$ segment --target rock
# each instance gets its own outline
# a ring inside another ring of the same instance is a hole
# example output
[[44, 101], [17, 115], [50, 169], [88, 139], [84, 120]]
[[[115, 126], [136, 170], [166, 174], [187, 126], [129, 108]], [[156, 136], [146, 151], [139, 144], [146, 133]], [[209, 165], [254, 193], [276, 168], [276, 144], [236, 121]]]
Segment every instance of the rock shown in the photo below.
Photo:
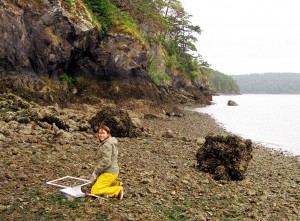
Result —
[[229, 106], [238, 106], [238, 105], [235, 101], [231, 100], [229, 100], [227, 104]]
[[186, 184], [186, 185], [190, 183], [186, 180], [185, 180], [180, 181], [184, 184]]
[[227, 180], [229, 179], [228, 175], [226, 171], [226, 168], [222, 165], [218, 166], [217, 166], [215, 170], [214, 178], [217, 180]]
[[6, 176], [5, 178], [4, 174], [2, 175], [1, 173], [0, 178], [0, 183], [4, 183], [6, 180]]
[[161, 117], [157, 115], [153, 114], [145, 114], [144, 117], [144, 119], [160, 119]]
[[148, 186], [147, 191], [152, 194], [157, 194], [159, 191], [153, 188], [149, 187]]
[[148, 184], [153, 182], [153, 180], [151, 179], [145, 178], [140, 181], [142, 184]]
[[5, 141], [6, 139], [6, 138], [1, 132], [0, 134], [0, 141]]
[[174, 138], [175, 137], [173, 132], [171, 130], [167, 129], [166, 131], [162, 133], [162, 137], [169, 138]]
[[135, 117], [133, 117], [132, 116], [131, 121], [134, 127], [138, 128], [142, 128], [143, 126], [141, 120]]
[[[169, 117], [182, 117], [184, 116], [184, 112], [182, 110], [175, 106], [173, 106], [169, 109], [171, 110], [163, 110], [163, 113]], [[183, 93], [186, 93], [184, 90]]]
[[111, 130], [112, 135], [118, 137], [136, 137], [140, 135], [141, 135], [142, 128], [137, 127], [138, 125], [139, 124], [134, 124], [129, 116], [128, 112], [125, 111], [118, 108], [107, 107], [109, 108], [104, 108], [100, 111], [93, 117], [89, 120], [89, 122], [93, 130], [96, 132], [99, 124], [103, 124], [109, 127]]
[[197, 145], [203, 145], [205, 142], [205, 138], [200, 137], [199, 139], [198, 137], [195, 141]]
[[56, 132], [58, 128], [59, 129], [68, 130], [70, 126], [62, 119], [58, 116], [56, 116], [52, 114], [48, 113], [47, 115], [46, 113], [44, 117], [43, 115], [43, 118], [38, 121], [47, 122], [49, 124], [50, 124], [54, 127]]
[[215, 180], [243, 180], [249, 163], [252, 158], [252, 144], [251, 140], [244, 140], [238, 136], [232, 135], [226, 135], [222, 136], [220, 135], [218, 136], [207, 136], [204, 144], [200, 148], [197, 152], [196, 156], [199, 169], [203, 171], [214, 175]]
[[[12, 151], [12, 155], [18, 155], [19, 153], [18, 149], [17, 148], [13, 148]], [[12, 165], [14, 165], [13, 163]]]
[[252, 196], [256, 195], [256, 190], [252, 189], [247, 189], [247, 195]]
[[194, 217], [191, 219], [194, 221], [206, 221], [207, 220], [203, 214], [200, 213], [198, 214]]
[[27, 181], [29, 179], [27, 175], [25, 174], [20, 174], [18, 178], [19, 178], [20, 181]]
[[68, 196], [67, 199], [69, 202], [74, 202], [76, 200], [75, 197], [71, 196]]

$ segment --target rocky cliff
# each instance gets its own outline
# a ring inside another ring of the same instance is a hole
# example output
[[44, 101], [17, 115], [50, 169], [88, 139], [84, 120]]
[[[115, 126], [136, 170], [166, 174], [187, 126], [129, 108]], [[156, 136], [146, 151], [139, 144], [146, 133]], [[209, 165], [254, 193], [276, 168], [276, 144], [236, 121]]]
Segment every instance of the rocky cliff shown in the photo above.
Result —
[[[1, 0], [0, 5], [0, 16], [1, 20], [0, 27], [0, 76], [6, 79], [14, 75], [43, 76], [58, 80], [60, 75], [65, 74], [74, 78], [79, 77], [86, 80], [95, 80], [99, 82], [119, 82], [128, 84], [126, 90], [134, 84], [144, 84], [153, 91], [154, 82], [148, 75], [147, 65], [151, 56], [159, 62], [156, 67], [165, 72], [165, 65], [163, 57], [163, 52], [158, 45], [151, 47], [147, 46], [128, 34], [112, 29], [104, 35], [99, 35], [99, 24], [94, 21], [91, 13], [82, 1], [77, 0], [71, 1], [71, 4], [66, 4], [67, 1], [55, 0], [13, 0]], [[183, 97], [201, 102], [208, 103], [211, 97], [208, 90], [199, 82], [188, 82], [179, 74], [169, 73], [170, 79], [155, 89], [159, 93], [166, 95], [171, 91], [176, 91], [176, 95], [172, 94], [173, 98]]]

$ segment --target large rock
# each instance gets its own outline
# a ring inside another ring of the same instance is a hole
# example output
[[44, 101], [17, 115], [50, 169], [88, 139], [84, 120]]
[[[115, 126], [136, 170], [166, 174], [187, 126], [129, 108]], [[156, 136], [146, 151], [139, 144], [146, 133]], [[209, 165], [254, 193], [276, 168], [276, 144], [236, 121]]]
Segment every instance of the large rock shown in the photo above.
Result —
[[208, 136], [205, 138], [205, 142], [202, 146], [197, 152], [196, 156], [199, 169], [202, 171], [207, 172], [213, 175], [216, 180], [243, 180], [245, 176], [245, 173], [248, 167], [249, 162], [252, 158], [252, 144], [251, 140], [244, 140], [238, 136], [230, 135]]
[[96, 57], [97, 61], [97, 67], [93, 69], [95, 73], [97, 79], [106, 80], [115, 80], [115, 79], [128, 81], [135, 82], [152, 82], [146, 70], [148, 59], [148, 51], [146, 46], [137, 41], [133, 37], [124, 34], [111, 31], [106, 36], [103, 40], [103, 48], [97, 50]]
[[113, 108], [109, 107], [108, 108], [104, 108], [100, 111], [93, 117], [88, 121], [91, 125], [95, 133], [97, 131], [98, 125], [103, 124], [109, 127], [111, 130], [112, 135], [116, 137], [136, 137], [140, 135], [142, 133], [143, 129], [140, 123], [137, 123], [137, 119], [131, 119], [129, 115], [126, 111], [117, 108]]
[[230, 99], [227, 103], [228, 106], [238, 106], [238, 105], [235, 101], [231, 100]]

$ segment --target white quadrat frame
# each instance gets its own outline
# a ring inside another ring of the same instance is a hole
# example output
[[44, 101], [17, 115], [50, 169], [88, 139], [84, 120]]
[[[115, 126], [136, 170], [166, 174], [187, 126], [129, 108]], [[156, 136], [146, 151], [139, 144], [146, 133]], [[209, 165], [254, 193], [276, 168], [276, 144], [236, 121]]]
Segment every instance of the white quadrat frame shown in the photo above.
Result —
[[[92, 183], [88, 180], [76, 177], [69, 176], [65, 176], [60, 178], [59, 178], [46, 182], [46, 184], [63, 188], [64, 189], [60, 189], [60, 191], [68, 195], [75, 197], [83, 197], [87, 195], [93, 196], [94, 197], [98, 197], [98, 196], [91, 194], [86, 194], [82, 192], [81, 187]], [[63, 182], [61, 181], [70, 181], [68, 182], [72, 184], [66, 184]], [[76, 182], [80, 182], [82, 184], [76, 184]]]
[[[69, 176], [65, 176], [60, 178], [59, 178], [46, 182], [47, 184], [59, 187], [65, 188], [79, 186], [83, 186], [88, 184], [91, 182], [88, 180], [76, 177]], [[68, 180], [72, 181], [72, 179], [74, 184], [77, 180], [78, 181], [82, 182], [82, 184], [77, 184], [72, 186], [68, 185], [59, 184], [60, 181], [65, 181], [63, 180]]]

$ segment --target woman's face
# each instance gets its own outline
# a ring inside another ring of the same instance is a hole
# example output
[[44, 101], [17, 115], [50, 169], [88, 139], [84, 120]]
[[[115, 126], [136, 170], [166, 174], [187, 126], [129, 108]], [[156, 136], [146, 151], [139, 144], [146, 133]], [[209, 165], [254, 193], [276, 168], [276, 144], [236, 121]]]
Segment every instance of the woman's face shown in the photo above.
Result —
[[98, 132], [98, 138], [100, 142], [102, 142], [108, 138], [110, 135], [107, 133], [108, 132], [102, 129], [101, 128]]

